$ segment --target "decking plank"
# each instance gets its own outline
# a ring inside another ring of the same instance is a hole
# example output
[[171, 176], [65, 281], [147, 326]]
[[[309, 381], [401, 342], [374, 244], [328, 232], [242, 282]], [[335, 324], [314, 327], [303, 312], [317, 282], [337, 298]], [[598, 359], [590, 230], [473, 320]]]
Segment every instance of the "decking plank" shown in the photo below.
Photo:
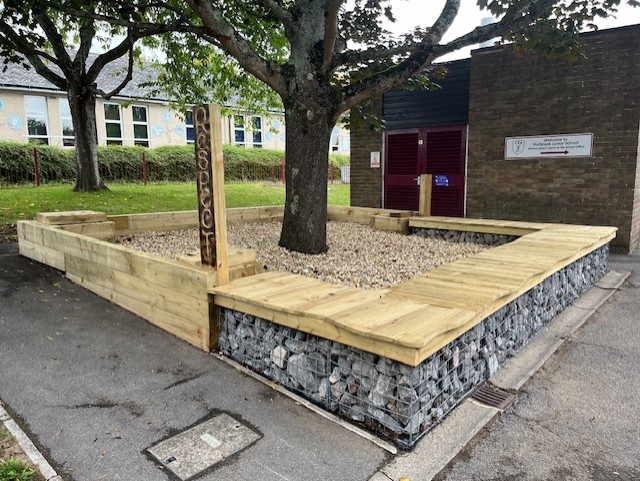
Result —
[[560, 226], [551, 224], [469, 219], [411, 218], [414, 224], [432, 228], [456, 228], [460, 230], [473, 230], [479, 226], [483, 229], [476, 231], [496, 233], [518, 232], [523, 236], [512, 242], [438, 268], [406, 283], [382, 291], [368, 291], [313, 282], [301, 289], [298, 278], [283, 277], [263, 278], [257, 284], [245, 279], [235, 288], [233, 283], [222, 289], [212, 289], [221, 305], [250, 309], [252, 313], [280, 323], [413, 365], [417, 364], [550, 275], [609, 241], [615, 236], [615, 228], [580, 226]]

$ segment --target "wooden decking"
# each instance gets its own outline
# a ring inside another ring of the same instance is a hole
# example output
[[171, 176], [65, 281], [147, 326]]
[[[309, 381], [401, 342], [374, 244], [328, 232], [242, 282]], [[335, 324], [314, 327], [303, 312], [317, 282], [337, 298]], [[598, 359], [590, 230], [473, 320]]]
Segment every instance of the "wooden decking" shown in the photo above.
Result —
[[386, 290], [366, 290], [333, 285], [303, 276], [279, 272], [271, 272], [237, 280], [225, 286], [210, 289], [216, 305], [240, 311], [409, 364], [414, 366], [503, 306], [515, 299], [550, 275], [612, 240], [617, 228], [435, 217], [423, 217], [410, 219], [410, 226], [523, 236], [513, 242], [443, 266], [413, 280]]

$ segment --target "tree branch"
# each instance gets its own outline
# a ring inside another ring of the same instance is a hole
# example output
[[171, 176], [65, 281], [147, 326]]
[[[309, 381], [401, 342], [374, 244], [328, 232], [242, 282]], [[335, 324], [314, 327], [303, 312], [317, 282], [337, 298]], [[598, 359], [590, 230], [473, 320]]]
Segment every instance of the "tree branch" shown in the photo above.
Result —
[[281, 4], [274, 0], [259, 0], [274, 16], [278, 21], [282, 22], [285, 26], [286, 29], [293, 20], [291, 15], [289, 11], [284, 8]]
[[338, 30], [338, 20], [340, 7], [344, 0], [329, 0], [325, 20], [325, 31], [323, 49], [323, 59], [321, 67], [321, 72], [326, 73], [330, 66], [337, 40]]
[[451, 41], [444, 45], [440, 45], [434, 46], [434, 52], [439, 56], [497, 37], [501, 37], [513, 29], [530, 23], [535, 20], [547, 15], [555, 4], [555, 0], [533, 0], [526, 5], [521, 7], [511, 6], [500, 21], [492, 24], [477, 27], [470, 32]]
[[447, 0], [440, 15], [429, 30], [424, 42], [432, 45], [437, 44], [440, 42], [443, 36], [451, 26], [458, 14], [460, 6], [460, 0]]
[[87, 73], [87, 78], [89, 83], [93, 83], [107, 64], [123, 56], [128, 52], [132, 55], [133, 46], [138, 38], [134, 36], [130, 29], [128, 29], [126, 38], [116, 46], [96, 57]]
[[34, 18], [43, 30], [52, 47], [53, 52], [53, 56], [57, 59], [56, 63], [67, 76], [67, 72], [72, 71], [72, 62], [67, 50], [65, 42], [57, 25], [50, 19], [46, 10], [42, 9], [34, 13]]
[[24, 36], [20, 35], [11, 28], [8, 23], [2, 21], [0, 24], [0, 32], [11, 44], [14, 49], [25, 57], [34, 68], [38, 74], [42, 76], [62, 90], [66, 90], [67, 86], [67, 82], [65, 78], [60, 76], [52, 70], [44, 63], [43, 59], [48, 60], [57, 65], [58, 59], [35, 48], [35, 46], [26, 40]]
[[448, 30], [458, 14], [460, 6], [461, 0], [447, 0], [438, 18], [430, 28], [426, 32], [420, 41], [409, 40], [401, 44], [387, 48], [373, 48], [362, 51], [357, 51], [353, 50], [343, 53], [340, 59], [342, 63], [357, 64], [357, 63], [383, 59], [400, 55], [412, 54], [418, 52], [427, 45], [437, 45]]
[[115, 88], [111, 91], [107, 93], [100, 89], [96, 89], [96, 93], [97, 93], [102, 97], [107, 100], [116, 95], [132, 80], [133, 74], [134, 61], [133, 46], [129, 50], [128, 67], [127, 74], [121, 83]]
[[95, 25], [93, 20], [81, 18], [77, 21], [80, 23], [79, 31], [80, 45], [73, 61], [76, 66], [74, 70], [76, 73], [85, 74], [87, 66], [86, 62], [89, 55], [92, 43], [96, 33]]
[[243, 38], [225, 18], [220, 10], [212, 5], [212, 1], [185, 0], [188, 5], [199, 15], [208, 34], [218, 39], [221, 48], [236, 59], [245, 70], [272, 88], [282, 96], [286, 94], [285, 80], [281, 74], [279, 63], [269, 62], [256, 53]]
[[388, 58], [398, 56], [396, 55], [410, 54], [419, 50], [420, 44], [414, 42], [386, 48], [370, 48], [364, 51], [350, 50], [342, 53], [339, 60], [341, 64], [354, 65], [359, 63]]
[[374, 97], [385, 92], [401, 85], [413, 75], [423, 70], [434, 61], [437, 57], [432, 48], [428, 47], [410, 55], [407, 59], [388, 69], [356, 82], [344, 88], [343, 100], [340, 104], [335, 114], [337, 116], [370, 97]]

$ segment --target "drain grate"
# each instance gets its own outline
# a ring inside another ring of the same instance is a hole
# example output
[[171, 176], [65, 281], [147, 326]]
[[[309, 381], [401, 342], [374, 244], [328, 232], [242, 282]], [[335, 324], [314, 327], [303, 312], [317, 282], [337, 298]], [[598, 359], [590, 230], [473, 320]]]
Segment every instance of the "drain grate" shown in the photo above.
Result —
[[504, 411], [510, 407], [516, 400], [516, 396], [505, 391], [499, 388], [488, 381], [484, 381], [474, 392], [471, 396], [472, 399], [484, 405], [495, 408], [501, 411]]
[[147, 450], [158, 461], [182, 480], [190, 479], [249, 446], [261, 438], [261, 435], [227, 414], [220, 414], [209, 420], [155, 445]]

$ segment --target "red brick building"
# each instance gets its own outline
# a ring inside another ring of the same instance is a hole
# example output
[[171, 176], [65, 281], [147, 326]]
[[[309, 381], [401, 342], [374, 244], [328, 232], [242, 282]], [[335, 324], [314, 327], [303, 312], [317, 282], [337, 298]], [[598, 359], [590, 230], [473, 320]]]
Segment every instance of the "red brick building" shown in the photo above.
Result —
[[[385, 130], [380, 133], [361, 123], [351, 134], [351, 203], [355, 206], [417, 209], [417, 186], [414, 179], [421, 173], [433, 173], [433, 214], [486, 218], [618, 226], [618, 235], [612, 246], [619, 251], [632, 251], [640, 245], [640, 25], [585, 33], [586, 57], [574, 63], [541, 55], [518, 55], [509, 47], [481, 49], [473, 52], [471, 58], [449, 64], [451, 73], [438, 92], [389, 92], [372, 107], [385, 119]], [[593, 141], [587, 150], [542, 148], [529, 156], [515, 156], [504, 148], [513, 139], [541, 141], [562, 136]], [[380, 152], [381, 167], [372, 167], [371, 152]]]

